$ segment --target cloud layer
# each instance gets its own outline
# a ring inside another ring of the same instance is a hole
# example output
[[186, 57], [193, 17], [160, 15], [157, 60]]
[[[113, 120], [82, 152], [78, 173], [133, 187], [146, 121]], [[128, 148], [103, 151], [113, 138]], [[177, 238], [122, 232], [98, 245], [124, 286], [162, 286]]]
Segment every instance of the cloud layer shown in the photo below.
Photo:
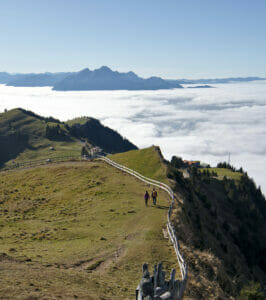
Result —
[[251, 83], [229, 84], [218, 84], [212, 89], [184, 89], [149, 91], [107, 91], [61, 92], [53, 91], [49, 88], [17, 88], [0, 85], [0, 110], [21, 107], [28, 109], [45, 116], [51, 116], [64, 120], [80, 116], [91, 116], [99, 119], [106, 125], [115, 129], [128, 138], [139, 147], [144, 147], [155, 144], [160, 146], [165, 157], [170, 159], [172, 155], [181, 156], [185, 159], [196, 159], [213, 164], [228, 159], [228, 153], [231, 152], [231, 163], [237, 167], [243, 166], [248, 172], [263, 189], [266, 193], [266, 82], [253, 82]]

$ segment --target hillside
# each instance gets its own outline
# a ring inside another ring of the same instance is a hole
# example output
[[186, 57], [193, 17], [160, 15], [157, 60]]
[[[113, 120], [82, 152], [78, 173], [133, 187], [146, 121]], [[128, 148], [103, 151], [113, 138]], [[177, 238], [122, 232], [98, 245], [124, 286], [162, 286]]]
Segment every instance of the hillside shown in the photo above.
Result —
[[[221, 163], [219, 168], [201, 169], [192, 168], [190, 178], [184, 179], [182, 175], [178, 159], [174, 158], [168, 166], [168, 177], [176, 181], [175, 188], [178, 198], [175, 214], [173, 219], [180, 244], [188, 265], [190, 277], [186, 291], [186, 299], [263, 299], [266, 286], [266, 201], [260, 190], [242, 169], [238, 170]], [[229, 169], [222, 166], [230, 167]]]
[[80, 139], [87, 140], [91, 144], [96, 145], [105, 150], [105, 152], [110, 153], [123, 152], [127, 151], [138, 148], [130, 142], [125, 138], [121, 137], [121, 135], [109, 128], [102, 125], [97, 119], [84, 117], [83, 118], [75, 119], [66, 122], [66, 125], [68, 125], [69, 131], [71, 134], [73, 136]]
[[151, 265], [162, 261], [169, 275], [171, 267], [178, 268], [171, 244], [164, 236], [167, 209], [169, 202], [168, 196], [162, 192], [159, 193], [158, 207], [144, 207], [143, 192], [149, 188], [133, 177], [125, 174], [101, 162], [66, 163], [13, 172], [1, 173], [0, 188], [0, 243], [1, 247], [0, 260], [1, 275], [0, 280], [0, 298], [11, 299], [53, 299], [57, 297], [64, 299], [133, 299], [136, 287], [141, 277], [142, 262], [147, 262]]
[[132, 150], [125, 153], [118, 153], [109, 157], [116, 162], [134, 170], [147, 177], [164, 182], [169, 185], [169, 181], [166, 177], [166, 165], [163, 158], [159, 147], [153, 146], [148, 148], [137, 150]]
[[51, 117], [45, 118], [28, 111], [18, 108], [0, 114], [0, 165], [11, 165], [18, 162], [33, 160], [45, 159], [64, 156], [80, 156], [82, 148], [86, 141], [90, 146], [98, 146], [108, 153], [121, 152], [132, 149], [137, 147], [125, 139], [113, 130], [102, 125], [98, 120], [87, 118], [87, 122], [80, 124], [76, 119], [67, 123], [61, 122]]

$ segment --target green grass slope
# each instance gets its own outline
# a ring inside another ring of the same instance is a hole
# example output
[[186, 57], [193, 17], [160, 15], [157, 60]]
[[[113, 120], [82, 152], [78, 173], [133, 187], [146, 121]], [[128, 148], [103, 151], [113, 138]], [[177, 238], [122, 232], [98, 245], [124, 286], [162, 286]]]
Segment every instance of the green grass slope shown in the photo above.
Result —
[[99, 161], [94, 162], [71, 162], [24, 170], [5, 172], [0, 173], [0, 299], [134, 299], [135, 289], [141, 277], [142, 263], [146, 262], [152, 265], [161, 261], [169, 272], [171, 268], [178, 268], [172, 246], [164, 234], [169, 197], [163, 192], [159, 192], [158, 207], [145, 207], [143, 196], [145, 190], [149, 188], [135, 178]]
[[215, 172], [217, 175], [217, 179], [221, 180], [225, 177], [229, 178], [227, 179], [239, 180], [243, 174], [239, 172], [235, 171], [233, 172], [232, 170], [225, 168], [212, 168], [206, 169], [208, 168], [203, 168], [198, 170], [201, 172], [209, 170], [209, 172]]
[[162, 156], [159, 147], [153, 146], [148, 148], [137, 150], [133, 150], [126, 152], [112, 155], [110, 158], [111, 159], [134, 170], [147, 177], [167, 183], [169, 182], [166, 176], [166, 166], [163, 161], [163, 157]]
[[117, 132], [101, 124], [99, 120], [92, 118], [84, 117], [80, 117], [82, 118], [77, 118], [66, 122], [72, 135], [77, 138], [87, 140], [90, 144], [99, 146], [101, 148], [107, 153], [118, 153], [136, 149], [138, 148], [125, 138], [123, 137]]
[[96, 119], [85, 117], [74, 119], [64, 123], [51, 117], [45, 118], [26, 110], [18, 108], [0, 114], [0, 167], [6, 166], [8, 167], [18, 163], [60, 157], [78, 156], [81, 155], [81, 150], [85, 143], [90, 146], [100, 146], [105, 152], [112, 153], [127, 151], [131, 149], [136, 149], [136, 146], [131, 143], [114, 130], [104, 126]]
[[[63, 124], [52, 118], [44, 118], [34, 114], [34, 113], [20, 109], [14, 109], [7, 112], [0, 114], [0, 165], [6, 163], [6, 165], [12, 165], [13, 161], [16, 163], [33, 160], [37, 160], [63, 156], [73, 156], [80, 155], [82, 146], [75, 138], [71, 137]], [[60, 134], [54, 138], [47, 138], [46, 131], [47, 125], [51, 128], [56, 128], [58, 125]], [[54, 151], [50, 150], [50, 146], [54, 148]]]

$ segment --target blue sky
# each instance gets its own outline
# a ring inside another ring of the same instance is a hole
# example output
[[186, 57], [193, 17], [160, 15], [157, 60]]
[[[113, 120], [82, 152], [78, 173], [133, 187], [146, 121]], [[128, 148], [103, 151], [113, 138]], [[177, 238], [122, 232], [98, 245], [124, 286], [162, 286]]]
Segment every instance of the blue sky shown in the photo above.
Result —
[[266, 0], [182, 0], [39, 0], [2, 0], [0, 4], [0, 71], [17, 72], [76, 71], [86, 67], [92, 69], [105, 65], [120, 71], [127, 71], [131, 70], [144, 77], [156, 75], [166, 78], [189, 78], [243, 76], [266, 76]]

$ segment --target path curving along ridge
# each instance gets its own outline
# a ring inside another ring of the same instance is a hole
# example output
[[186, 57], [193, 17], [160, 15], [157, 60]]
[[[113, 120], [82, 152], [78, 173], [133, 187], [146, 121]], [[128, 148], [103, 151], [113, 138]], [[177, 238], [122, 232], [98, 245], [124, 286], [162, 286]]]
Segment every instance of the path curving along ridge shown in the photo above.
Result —
[[156, 186], [158, 188], [167, 192], [171, 199], [171, 204], [170, 204], [167, 216], [167, 228], [170, 239], [175, 251], [178, 263], [180, 268], [181, 276], [182, 280], [179, 281], [179, 285], [177, 293], [175, 299], [177, 300], [181, 300], [183, 297], [186, 285], [188, 272], [186, 263], [179, 250], [178, 240], [175, 234], [174, 228], [172, 225], [170, 220], [173, 208], [174, 200], [174, 192], [169, 186], [162, 182], [152, 179], [148, 178], [133, 170], [117, 163], [110, 159], [104, 156], [97, 155], [97, 158], [120, 170], [129, 174], [150, 185]]

